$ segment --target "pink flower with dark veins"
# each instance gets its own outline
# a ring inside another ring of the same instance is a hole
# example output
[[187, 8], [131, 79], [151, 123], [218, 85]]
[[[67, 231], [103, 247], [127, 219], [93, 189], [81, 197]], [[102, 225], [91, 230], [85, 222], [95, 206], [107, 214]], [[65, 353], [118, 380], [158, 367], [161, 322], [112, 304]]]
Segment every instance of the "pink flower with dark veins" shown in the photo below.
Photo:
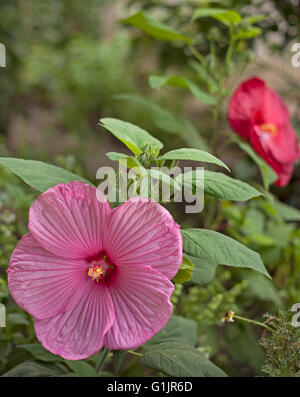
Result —
[[35, 319], [34, 325], [38, 339], [46, 349], [67, 359], [75, 360], [87, 358], [100, 350], [103, 346], [110, 350], [137, 348], [164, 327], [172, 312], [170, 297], [174, 289], [171, 280], [177, 272], [182, 261], [182, 240], [179, 228], [168, 211], [160, 205], [151, 200], [132, 198], [120, 206], [112, 210], [104, 196], [99, 202], [96, 196], [97, 188], [81, 182], [71, 182], [67, 184], [58, 184], [42, 194], [34, 201], [29, 213], [29, 232], [19, 242], [11, 257], [8, 272], [8, 283], [10, 292], [15, 301]]

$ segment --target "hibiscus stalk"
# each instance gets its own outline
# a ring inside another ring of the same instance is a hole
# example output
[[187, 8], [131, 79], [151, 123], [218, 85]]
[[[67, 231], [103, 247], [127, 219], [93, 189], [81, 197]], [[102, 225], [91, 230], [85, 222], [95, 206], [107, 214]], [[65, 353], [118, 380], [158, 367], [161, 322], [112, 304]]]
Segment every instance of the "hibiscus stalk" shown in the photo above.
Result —
[[191, 51], [197, 60], [204, 66], [206, 65], [206, 63], [205, 59], [199, 51], [192, 45], [189, 46], [189, 47]]
[[273, 329], [266, 324], [252, 319], [250, 319], [234, 314], [234, 318], [239, 320], [243, 321], [256, 325], [263, 327], [271, 332], [274, 332], [274, 329]]
[[96, 365], [95, 370], [98, 374], [100, 372], [104, 365], [107, 357], [109, 353], [109, 350], [105, 348], [104, 347], [102, 351], [101, 351], [99, 359], [97, 364]]
[[135, 356], [140, 358], [141, 356], [142, 358], [142, 354], [134, 351], [132, 350], [128, 350], [128, 354], [129, 353]]

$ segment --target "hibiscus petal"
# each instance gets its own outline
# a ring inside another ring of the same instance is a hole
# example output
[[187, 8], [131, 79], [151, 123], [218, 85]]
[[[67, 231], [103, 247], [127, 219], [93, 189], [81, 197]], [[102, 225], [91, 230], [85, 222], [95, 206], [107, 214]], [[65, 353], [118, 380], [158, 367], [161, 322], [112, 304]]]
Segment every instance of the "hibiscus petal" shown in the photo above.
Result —
[[154, 201], [150, 200], [136, 198], [132, 198], [113, 210], [109, 218], [108, 225], [104, 239], [104, 247], [112, 262], [119, 266], [126, 265], [132, 265], [136, 266], [145, 265], [150, 265], [170, 279], [176, 274], [182, 261], [182, 239], [179, 227], [166, 209]]
[[271, 89], [267, 87], [265, 87], [262, 104], [262, 107], [260, 111], [263, 119], [263, 123], [271, 123], [275, 124], [278, 128], [286, 126], [290, 123], [290, 118], [288, 109], [286, 105], [278, 93]]
[[291, 162], [290, 164], [282, 164], [278, 173], [278, 178], [275, 182], [276, 185], [279, 186], [283, 187], [287, 185], [292, 177], [294, 166]]
[[254, 121], [257, 114], [261, 108], [265, 89], [265, 85], [264, 81], [256, 77], [254, 77], [242, 83], [234, 93], [230, 101], [228, 112], [228, 120], [233, 130], [243, 137], [245, 138], [249, 138], [252, 126]]
[[115, 320], [111, 328], [104, 337], [104, 346], [111, 350], [121, 349], [123, 350], [135, 348], [141, 345], [149, 339], [156, 333], [165, 326], [172, 313], [172, 306], [169, 299], [174, 289], [173, 284], [164, 276], [149, 266], [127, 267], [122, 266], [116, 270], [117, 272], [116, 276], [109, 286], [109, 290], [115, 307]]
[[105, 334], [112, 326], [114, 319], [114, 310], [111, 298], [107, 287], [103, 285], [99, 285], [91, 280], [89, 287], [77, 306], [72, 310], [45, 320], [36, 320], [34, 324], [37, 337], [43, 346], [51, 352], [69, 360], [77, 360], [84, 359], [98, 352], [103, 345], [103, 339]]
[[30, 210], [29, 217], [29, 230], [45, 249], [59, 256], [70, 259], [86, 258], [98, 254], [102, 249], [102, 235], [106, 219], [110, 211], [109, 204], [103, 195], [101, 203], [97, 200], [96, 193], [100, 194], [95, 187], [89, 185], [81, 182], [71, 182], [67, 184], [59, 184], [51, 188], [39, 196], [34, 202]]
[[51, 253], [43, 249], [29, 232], [19, 242], [11, 257], [8, 272], [8, 283], [10, 292], [15, 301], [25, 310], [35, 317], [41, 319], [47, 318], [71, 309], [75, 306], [82, 296], [85, 284], [88, 282], [87, 273], [87, 268], [85, 262], [78, 260], [68, 260], [57, 257]]
[[296, 134], [291, 125], [287, 124], [279, 129], [277, 134], [269, 138], [266, 143], [267, 145], [267, 150], [269, 150], [274, 158], [279, 162], [285, 164], [292, 163], [298, 160], [300, 155], [299, 146], [297, 140]]

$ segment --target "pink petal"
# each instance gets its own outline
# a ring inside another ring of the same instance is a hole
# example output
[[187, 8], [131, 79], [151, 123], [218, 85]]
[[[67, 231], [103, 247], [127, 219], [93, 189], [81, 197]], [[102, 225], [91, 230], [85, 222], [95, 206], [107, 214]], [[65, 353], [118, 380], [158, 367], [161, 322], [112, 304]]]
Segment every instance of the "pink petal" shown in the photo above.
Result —
[[172, 313], [172, 306], [169, 299], [174, 289], [173, 284], [164, 276], [149, 266], [135, 266], [123, 267], [117, 269], [118, 273], [109, 286], [109, 290], [115, 307], [115, 320], [112, 327], [104, 337], [104, 346], [110, 350], [121, 349], [131, 349], [140, 346], [165, 326]]
[[51, 188], [39, 196], [34, 202], [30, 210], [29, 217], [29, 230], [45, 249], [56, 255], [70, 259], [86, 258], [98, 254], [102, 249], [102, 235], [106, 220], [110, 210], [109, 204], [104, 197], [102, 202], [98, 201], [96, 196], [97, 188], [81, 182], [71, 182], [65, 185], [61, 183]]
[[105, 334], [111, 327], [114, 320], [114, 309], [110, 295], [106, 286], [99, 285], [91, 280], [89, 287], [77, 306], [72, 310], [45, 320], [36, 320], [34, 325], [37, 337], [44, 347], [51, 352], [69, 360], [77, 360], [84, 359], [98, 352], [103, 345], [103, 339]]
[[86, 263], [82, 261], [68, 260], [56, 256], [43, 249], [29, 232], [19, 242], [11, 257], [8, 272], [8, 283], [10, 292], [15, 301], [25, 310], [35, 317], [41, 319], [47, 318], [71, 309], [75, 306], [80, 299], [84, 291], [85, 285], [88, 283]]
[[175, 222], [170, 214], [164, 207], [153, 201], [149, 200], [147, 201], [136, 198], [132, 198], [111, 212], [104, 240], [104, 247], [110, 258], [117, 266], [130, 265], [135, 266], [150, 265], [170, 279], [176, 274], [182, 261], [182, 239], [179, 226]]

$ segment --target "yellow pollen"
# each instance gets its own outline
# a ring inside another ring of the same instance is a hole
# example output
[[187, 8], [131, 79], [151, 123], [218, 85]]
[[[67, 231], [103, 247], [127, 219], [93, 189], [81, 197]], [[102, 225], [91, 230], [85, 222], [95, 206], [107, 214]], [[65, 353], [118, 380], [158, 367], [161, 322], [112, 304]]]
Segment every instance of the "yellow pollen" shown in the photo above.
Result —
[[276, 125], [275, 125], [271, 123], [267, 123], [265, 124], [260, 124], [259, 127], [262, 131], [270, 133], [272, 135], [276, 135], [278, 131]]
[[104, 274], [105, 273], [103, 269], [99, 266], [92, 265], [89, 269], [88, 272], [88, 276], [93, 280], [97, 282], [99, 282], [102, 277]]

